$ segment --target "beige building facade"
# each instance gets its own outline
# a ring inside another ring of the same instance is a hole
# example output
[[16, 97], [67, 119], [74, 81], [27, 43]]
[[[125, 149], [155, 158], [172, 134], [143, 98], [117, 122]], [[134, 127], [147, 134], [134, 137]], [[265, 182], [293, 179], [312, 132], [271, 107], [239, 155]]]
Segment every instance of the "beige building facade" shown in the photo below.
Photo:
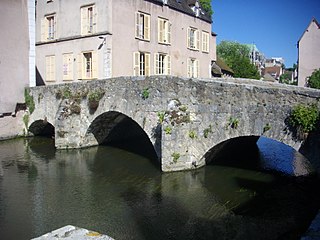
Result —
[[8, 115], [15, 115], [15, 111], [18, 103], [24, 103], [24, 88], [30, 86], [35, 86], [35, 5], [34, 0], [1, 0], [0, 7], [0, 28], [2, 34], [0, 40], [0, 70], [2, 73], [0, 79], [0, 117]]
[[112, 77], [125, 76], [171, 75], [183, 77], [206, 78], [211, 77], [211, 63], [216, 57], [216, 46], [215, 37], [211, 32], [211, 18], [201, 8], [197, 1], [155, 0], [111, 0], [107, 1], [101, 0], [92, 1], [84, 0], [72, 0], [67, 1], [49, 0], [37, 2], [37, 18], [36, 22], [37, 30], [36, 46], [38, 79], [45, 84], [53, 84], [95, 79], [104, 79]]
[[298, 86], [307, 86], [308, 77], [310, 77], [315, 70], [320, 69], [320, 25], [315, 18], [313, 18], [306, 29], [298, 42]]

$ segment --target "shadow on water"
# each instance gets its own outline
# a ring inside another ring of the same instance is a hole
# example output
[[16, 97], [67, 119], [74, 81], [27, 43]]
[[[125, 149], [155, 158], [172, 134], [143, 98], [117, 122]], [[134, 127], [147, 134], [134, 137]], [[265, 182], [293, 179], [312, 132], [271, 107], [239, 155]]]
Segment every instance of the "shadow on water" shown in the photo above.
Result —
[[[219, 202], [225, 205], [237, 215], [244, 217], [249, 224], [253, 224], [263, 220], [279, 236], [275, 239], [299, 239], [301, 235], [305, 232], [320, 207], [320, 198], [319, 179], [312, 168], [310, 162], [300, 154], [291, 148], [285, 145], [269, 139], [261, 137], [259, 140], [253, 137], [247, 138], [240, 138], [225, 142], [210, 151], [206, 156], [206, 162], [210, 164], [206, 168], [205, 187], [219, 199]], [[214, 172], [219, 178], [216, 180], [224, 184], [223, 189], [219, 182], [213, 182], [211, 176]]]
[[131, 152], [138, 155], [146, 158], [150, 160], [150, 161], [157, 169], [161, 170], [161, 165], [157, 155], [154, 148], [147, 135], [135, 122], [128, 118], [124, 118], [119, 124], [114, 127], [107, 137], [103, 142], [102, 145], [110, 146], [114, 147]]

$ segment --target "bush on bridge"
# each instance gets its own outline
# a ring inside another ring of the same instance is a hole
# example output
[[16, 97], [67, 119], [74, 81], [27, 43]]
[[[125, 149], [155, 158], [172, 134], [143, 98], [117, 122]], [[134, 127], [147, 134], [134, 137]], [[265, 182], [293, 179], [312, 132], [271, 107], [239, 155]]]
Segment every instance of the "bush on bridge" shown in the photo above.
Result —
[[303, 105], [299, 104], [293, 108], [289, 119], [290, 124], [297, 130], [298, 137], [299, 135], [301, 139], [304, 139], [306, 134], [316, 129], [319, 118], [319, 111], [316, 105]]

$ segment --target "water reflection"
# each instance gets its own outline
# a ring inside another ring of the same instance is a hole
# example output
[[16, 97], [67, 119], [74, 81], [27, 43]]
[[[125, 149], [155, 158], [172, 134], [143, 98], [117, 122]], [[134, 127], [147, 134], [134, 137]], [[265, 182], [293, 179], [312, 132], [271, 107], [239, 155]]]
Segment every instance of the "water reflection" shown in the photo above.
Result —
[[303, 155], [296, 151], [291, 147], [279, 142], [264, 137], [260, 137], [257, 143], [259, 150], [261, 167], [267, 170], [271, 170], [281, 172], [281, 173], [293, 176], [302, 176], [307, 175], [315, 171], [314, 170], [310, 162]]
[[[102, 146], [79, 150], [55, 151], [52, 140], [48, 139], [35, 139], [29, 141], [21, 140], [0, 142], [2, 178], [0, 178], [0, 229], [1, 239], [27, 239], [38, 236], [57, 228], [70, 224], [106, 233], [118, 240], [125, 239], [297, 239], [308, 225], [319, 206], [317, 180], [310, 178], [298, 178], [276, 175], [270, 172], [219, 165], [210, 165], [194, 171], [161, 174], [151, 160], [131, 152], [108, 146]], [[235, 160], [240, 161], [241, 156]]]

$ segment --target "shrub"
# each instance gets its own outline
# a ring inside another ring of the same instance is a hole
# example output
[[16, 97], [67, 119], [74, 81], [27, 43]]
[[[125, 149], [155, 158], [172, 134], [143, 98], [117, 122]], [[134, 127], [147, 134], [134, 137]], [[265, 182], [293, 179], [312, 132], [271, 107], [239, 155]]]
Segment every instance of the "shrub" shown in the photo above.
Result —
[[292, 110], [289, 120], [289, 122], [292, 126], [296, 128], [298, 132], [300, 131], [304, 133], [308, 133], [314, 130], [315, 130], [317, 122], [319, 118], [319, 112], [316, 106], [317, 105], [308, 105], [310, 106], [303, 105], [299, 105], [295, 106]]

